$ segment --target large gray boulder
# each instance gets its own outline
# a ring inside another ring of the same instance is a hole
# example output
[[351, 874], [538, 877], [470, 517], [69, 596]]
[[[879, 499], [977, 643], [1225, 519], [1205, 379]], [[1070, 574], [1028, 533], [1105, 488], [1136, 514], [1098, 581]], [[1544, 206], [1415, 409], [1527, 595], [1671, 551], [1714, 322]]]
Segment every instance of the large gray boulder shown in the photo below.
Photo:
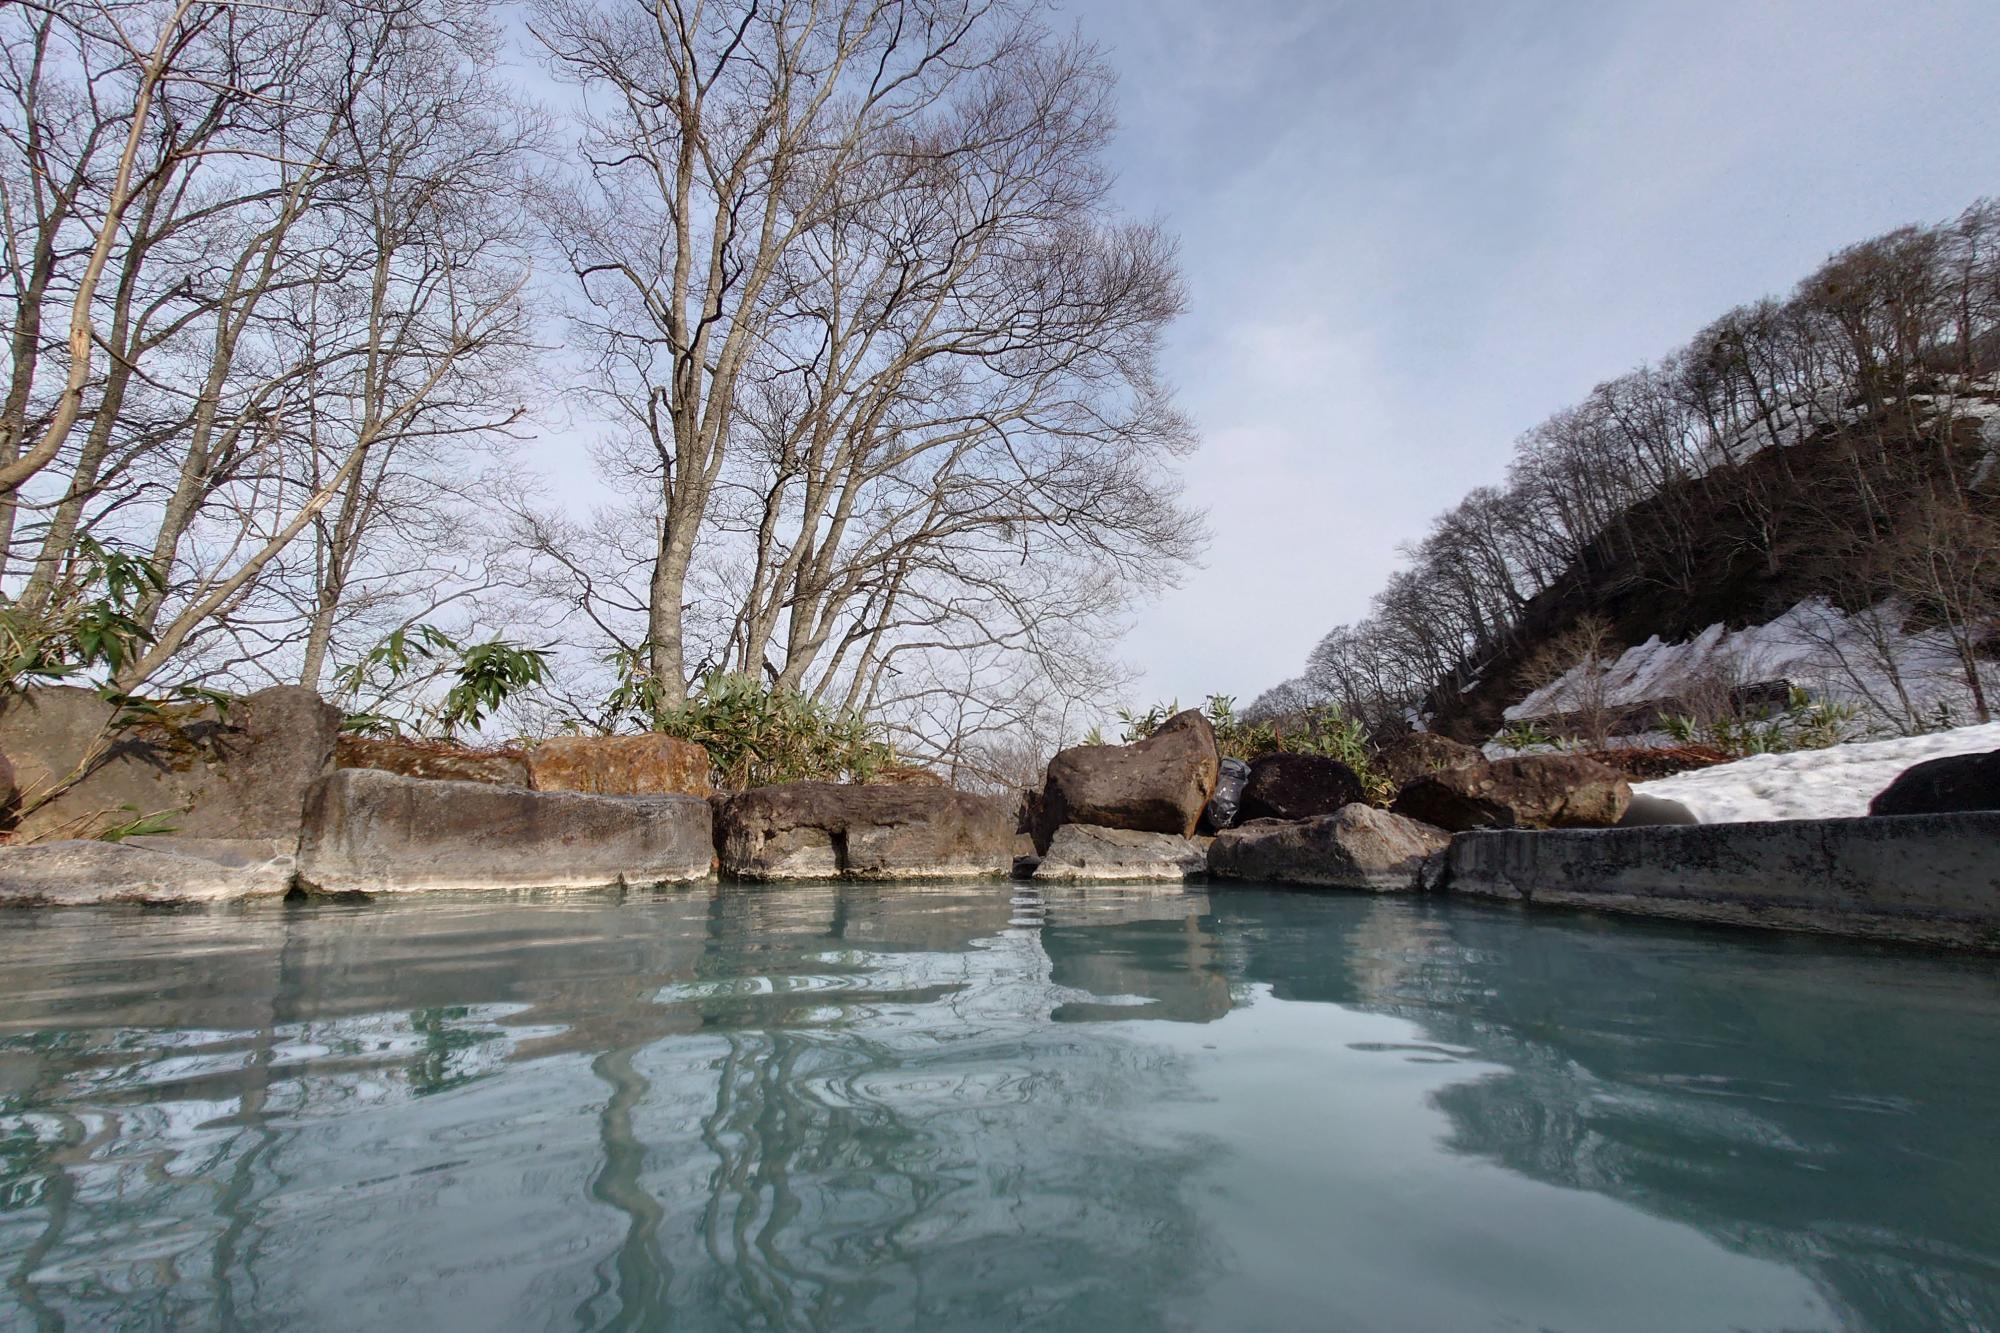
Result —
[[30, 845], [0, 847], [0, 907], [73, 906], [127, 903], [154, 905], [188, 905], [283, 897], [291, 888], [294, 864], [289, 852], [274, 852], [268, 845], [247, 856], [239, 846], [226, 846], [219, 857], [191, 854], [204, 848], [175, 849], [168, 840], [155, 840], [151, 847], [95, 840], [59, 840]]
[[707, 877], [713, 867], [709, 803], [691, 796], [619, 797], [570, 792], [542, 792], [477, 783], [413, 779], [367, 768], [334, 772], [316, 785], [308, 803], [299, 857], [301, 884], [316, 891], [378, 894], [443, 889], [572, 888], [688, 882]]
[[1361, 804], [1351, 804], [1332, 814], [1300, 822], [1259, 821], [1221, 832], [1209, 850], [1209, 874], [1215, 878], [1390, 892], [1419, 890], [1426, 860], [1447, 849], [1451, 836], [1439, 828]]
[[1049, 766], [1036, 834], [1038, 847], [1046, 849], [1056, 830], [1067, 823], [1191, 836], [1217, 784], [1219, 761], [1212, 725], [1198, 711], [1188, 710], [1169, 718], [1150, 738], [1127, 746], [1075, 746], [1058, 753]]
[[1902, 772], [1870, 802], [1869, 813], [1880, 816], [1930, 814], [2000, 809], [2000, 751], [1939, 757], [1921, 762]]
[[1550, 754], [1521, 756], [1427, 774], [1405, 784], [1391, 808], [1397, 813], [1453, 832], [1492, 828], [1588, 828], [1617, 826], [1632, 800], [1629, 782], [1622, 774], [1600, 763], [1574, 755]]
[[722, 872], [748, 880], [846, 879], [885, 880], [1003, 876], [1010, 872], [1015, 854], [1016, 801], [921, 785], [853, 785], [801, 782], [752, 789], [715, 801], [714, 834]]
[[1180, 835], [1071, 824], [1058, 828], [1032, 876], [1039, 881], [1086, 882], [1136, 882], [1195, 878], [1207, 874], [1207, 851], [1198, 840]]
[[1326, 756], [1280, 752], [1260, 756], [1250, 764], [1249, 778], [1242, 793], [1239, 823], [1261, 819], [1300, 820], [1331, 814], [1364, 798], [1360, 778], [1345, 764]]
[[207, 838], [296, 840], [307, 791], [331, 767], [341, 714], [308, 689], [279, 685], [233, 701], [224, 711], [207, 704], [167, 706], [159, 718], [114, 731], [111, 725], [119, 710], [91, 690], [72, 687], [36, 688], [0, 701], [0, 759], [4, 761], [8, 811], [17, 812], [82, 768], [85, 774], [60, 795], [12, 821], [15, 840], [92, 836], [145, 816], [157, 816], [178, 835]]

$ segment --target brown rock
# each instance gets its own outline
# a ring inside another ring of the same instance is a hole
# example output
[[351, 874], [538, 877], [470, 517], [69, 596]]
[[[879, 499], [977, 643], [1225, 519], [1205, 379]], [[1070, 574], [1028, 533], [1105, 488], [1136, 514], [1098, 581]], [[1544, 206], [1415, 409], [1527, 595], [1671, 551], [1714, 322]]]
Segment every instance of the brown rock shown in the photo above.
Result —
[[1483, 828], [1587, 828], [1616, 826], [1632, 800], [1630, 786], [1624, 776], [1599, 763], [1572, 754], [1523, 755], [1419, 777], [1404, 786], [1392, 808], [1397, 813], [1455, 832]]
[[1212, 726], [1198, 711], [1188, 710], [1169, 718], [1152, 737], [1127, 746], [1080, 746], [1062, 750], [1050, 764], [1036, 833], [1038, 846], [1046, 849], [1056, 829], [1064, 824], [1085, 824], [1187, 836], [1193, 833], [1217, 782], [1219, 761]]
[[1011, 800], [939, 788], [901, 785], [881, 786], [801, 782], [752, 789], [715, 801], [715, 842], [724, 874], [750, 880], [959, 878], [1008, 875], [1015, 855], [1015, 810]]
[[525, 753], [530, 786], [537, 790], [585, 792], [602, 795], [707, 795], [712, 791], [710, 755], [701, 745], [678, 738], [649, 733], [636, 735], [556, 737], [539, 742]]
[[1360, 778], [1349, 767], [1330, 757], [1280, 752], [1262, 756], [1250, 763], [1250, 774], [1242, 793], [1238, 823], [1259, 819], [1300, 820], [1331, 814], [1364, 798]]
[[1217, 878], [1371, 890], [1381, 892], [1420, 890], [1425, 862], [1448, 847], [1451, 836], [1441, 829], [1357, 802], [1327, 816], [1296, 822], [1258, 821], [1218, 833], [1209, 853], [1209, 873]]
[[1730, 762], [1730, 756], [1718, 748], [1702, 744], [1656, 747], [1629, 747], [1581, 752], [1583, 757], [1597, 761], [1625, 775], [1630, 781], [1644, 782]]
[[1487, 762], [1479, 749], [1433, 732], [1407, 732], [1381, 747], [1378, 758], [1382, 772], [1395, 790], [1418, 777], [1458, 768], [1475, 767]]
[[436, 741], [422, 741], [342, 735], [335, 750], [335, 767], [373, 769], [421, 779], [476, 782], [494, 785], [530, 787], [528, 767], [523, 752], [511, 749], [476, 750]]
[[16, 840], [91, 836], [142, 816], [157, 815], [170, 822], [173, 832], [190, 837], [296, 840], [307, 791], [330, 768], [341, 715], [309, 689], [278, 685], [230, 702], [224, 711], [207, 704], [166, 706], [159, 717], [111, 733], [107, 744], [99, 744], [119, 711], [91, 690], [72, 687], [36, 688], [0, 701], [0, 750], [16, 784], [7, 807], [13, 813], [84, 766], [86, 774], [61, 794], [12, 822]]

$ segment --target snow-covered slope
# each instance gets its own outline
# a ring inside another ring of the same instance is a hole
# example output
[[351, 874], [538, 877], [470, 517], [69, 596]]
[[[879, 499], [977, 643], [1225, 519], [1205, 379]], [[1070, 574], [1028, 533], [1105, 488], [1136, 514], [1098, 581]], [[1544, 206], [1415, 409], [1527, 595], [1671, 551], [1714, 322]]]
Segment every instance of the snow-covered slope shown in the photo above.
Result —
[[1715, 823], [1865, 815], [1871, 799], [1908, 767], [1931, 758], [2000, 749], [2000, 723], [1988, 723], [1908, 738], [1847, 744], [1819, 750], [1757, 756], [1727, 764], [1634, 785], [1634, 792], [1677, 801], [1691, 810], [1700, 823]]
[[[1893, 601], [1851, 616], [1822, 599], [1801, 602], [1775, 620], [1734, 632], [1717, 623], [1687, 642], [1668, 644], [1654, 636], [1602, 666], [1581, 665], [1505, 710], [1508, 720], [1543, 718], [1583, 707], [1588, 700], [1621, 707], [1675, 700], [1708, 687], [1786, 680], [1823, 698], [1854, 704], [1863, 725], [1878, 730], [1902, 731], [1931, 718], [1940, 705], [1963, 717], [1972, 715], [1971, 697], [1955, 647], [1944, 631], [1905, 631], [1906, 612]], [[1981, 670], [1982, 683], [1994, 694], [2000, 694], [2000, 664]]]

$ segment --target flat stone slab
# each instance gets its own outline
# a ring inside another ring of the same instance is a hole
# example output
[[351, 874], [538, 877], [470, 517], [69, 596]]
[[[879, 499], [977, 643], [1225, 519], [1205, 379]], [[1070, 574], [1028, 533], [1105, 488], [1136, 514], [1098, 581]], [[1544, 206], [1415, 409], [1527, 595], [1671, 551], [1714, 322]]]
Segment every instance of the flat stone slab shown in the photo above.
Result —
[[1656, 917], [2000, 951], [2000, 812], [1549, 831], [1506, 830], [1460, 833], [1449, 846], [1444, 886], [1450, 893]]
[[1031, 872], [1036, 881], [1083, 882], [1137, 882], [1199, 878], [1207, 873], [1207, 850], [1197, 839], [1171, 834], [1065, 823], [1055, 831], [1047, 852]]
[[1289, 885], [1387, 892], [1413, 892], [1425, 889], [1423, 873], [1428, 859], [1444, 851], [1451, 836], [1436, 827], [1355, 802], [1331, 814], [1299, 821], [1258, 820], [1220, 832], [1209, 852], [1209, 873], [1217, 879], [1255, 881]]
[[1016, 810], [1012, 800], [935, 787], [906, 784], [864, 785], [800, 782], [753, 789], [716, 801], [714, 839], [722, 871], [731, 877], [762, 882], [825, 879], [882, 880], [1008, 876], [1015, 858]]
[[180, 906], [281, 898], [292, 886], [294, 858], [267, 845], [253, 846], [247, 841], [221, 849], [216, 858], [161, 846], [169, 840], [154, 838], [152, 847], [95, 840], [66, 840], [0, 848], [0, 906], [27, 907], [132, 904]]
[[324, 777], [308, 798], [298, 873], [303, 886], [316, 891], [378, 894], [447, 889], [579, 888], [688, 882], [708, 877], [714, 864], [709, 803], [694, 796], [605, 796], [575, 792], [547, 792], [469, 782], [414, 779], [372, 769], [346, 769]]

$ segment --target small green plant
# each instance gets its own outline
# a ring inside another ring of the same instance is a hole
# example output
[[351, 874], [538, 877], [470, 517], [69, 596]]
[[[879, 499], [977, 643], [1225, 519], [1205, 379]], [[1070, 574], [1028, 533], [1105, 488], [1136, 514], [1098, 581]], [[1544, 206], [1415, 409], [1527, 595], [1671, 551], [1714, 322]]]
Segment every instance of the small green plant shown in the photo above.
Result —
[[31, 684], [65, 680], [81, 675], [115, 677], [136, 659], [154, 636], [138, 616], [144, 600], [165, 590], [164, 580], [150, 561], [105, 547], [93, 538], [79, 538], [73, 562], [62, 581], [30, 608], [19, 603], [0, 606], [0, 688], [17, 691]]
[[1518, 721], [1508, 725], [1495, 735], [1494, 742], [1510, 751], [1519, 752], [1558, 748], [1558, 739], [1540, 725], [1530, 721]]
[[[434, 626], [421, 624], [395, 629], [362, 658], [335, 674], [335, 686], [352, 700], [371, 693], [379, 700], [374, 708], [348, 711], [342, 728], [355, 733], [383, 735], [413, 731], [419, 735], [435, 734], [449, 738], [462, 729], [475, 730], [515, 695], [547, 682], [550, 667], [548, 650], [522, 647], [501, 639], [466, 645]], [[410, 720], [379, 709], [420, 679], [444, 676], [452, 681], [438, 704], [418, 707]]]
[[[1363, 724], [1331, 706], [1309, 709], [1281, 726], [1275, 721], [1247, 722], [1237, 715], [1233, 696], [1210, 695], [1202, 710], [1214, 729], [1219, 755], [1247, 761], [1278, 752], [1318, 755], [1341, 761], [1357, 775], [1370, 801], [1384, 801], [1390, 793], [1388, 780], [1380, 771]], [[1180, 710], [1177, 700], [1155, 705], [1143, 713], [1120, 709], [1126, 743], [1148, 738]]]
[[624, 671], [605, 708], [612, 721], [635, 722], [647, 729], [699, 743], [707, 749], [725, 790], [802, 780], [865, 782], [894, 757], [875, 726], [858, 715], [831, 707], [796, 690], [780, 689], [741, 673], [713, 673], [703, 678], [683, 704], [662, 706], [660, 691], [651, 687], [639, 670]]
[[1735, 758], [1761, 754], [1828, 748], [1852, 737], [1859, 711], [1853, 705], [1816, 700], [1804, 689], [1791, 687], [1783, 709], [1762, 708], [1703, 721], [1685, 713], [1662, 718], [1660, 727], [1678, 744], [1706, 743]]
[[141, 814], [135, 805], [127, 803], [120, 808], [135, 815], [125, 822], [108, 827], [97, 835], [98, 839], [116, 843], [130, 837], [169, 834], [177, 830], [176, 817], [185, 812], [177, 808]]

